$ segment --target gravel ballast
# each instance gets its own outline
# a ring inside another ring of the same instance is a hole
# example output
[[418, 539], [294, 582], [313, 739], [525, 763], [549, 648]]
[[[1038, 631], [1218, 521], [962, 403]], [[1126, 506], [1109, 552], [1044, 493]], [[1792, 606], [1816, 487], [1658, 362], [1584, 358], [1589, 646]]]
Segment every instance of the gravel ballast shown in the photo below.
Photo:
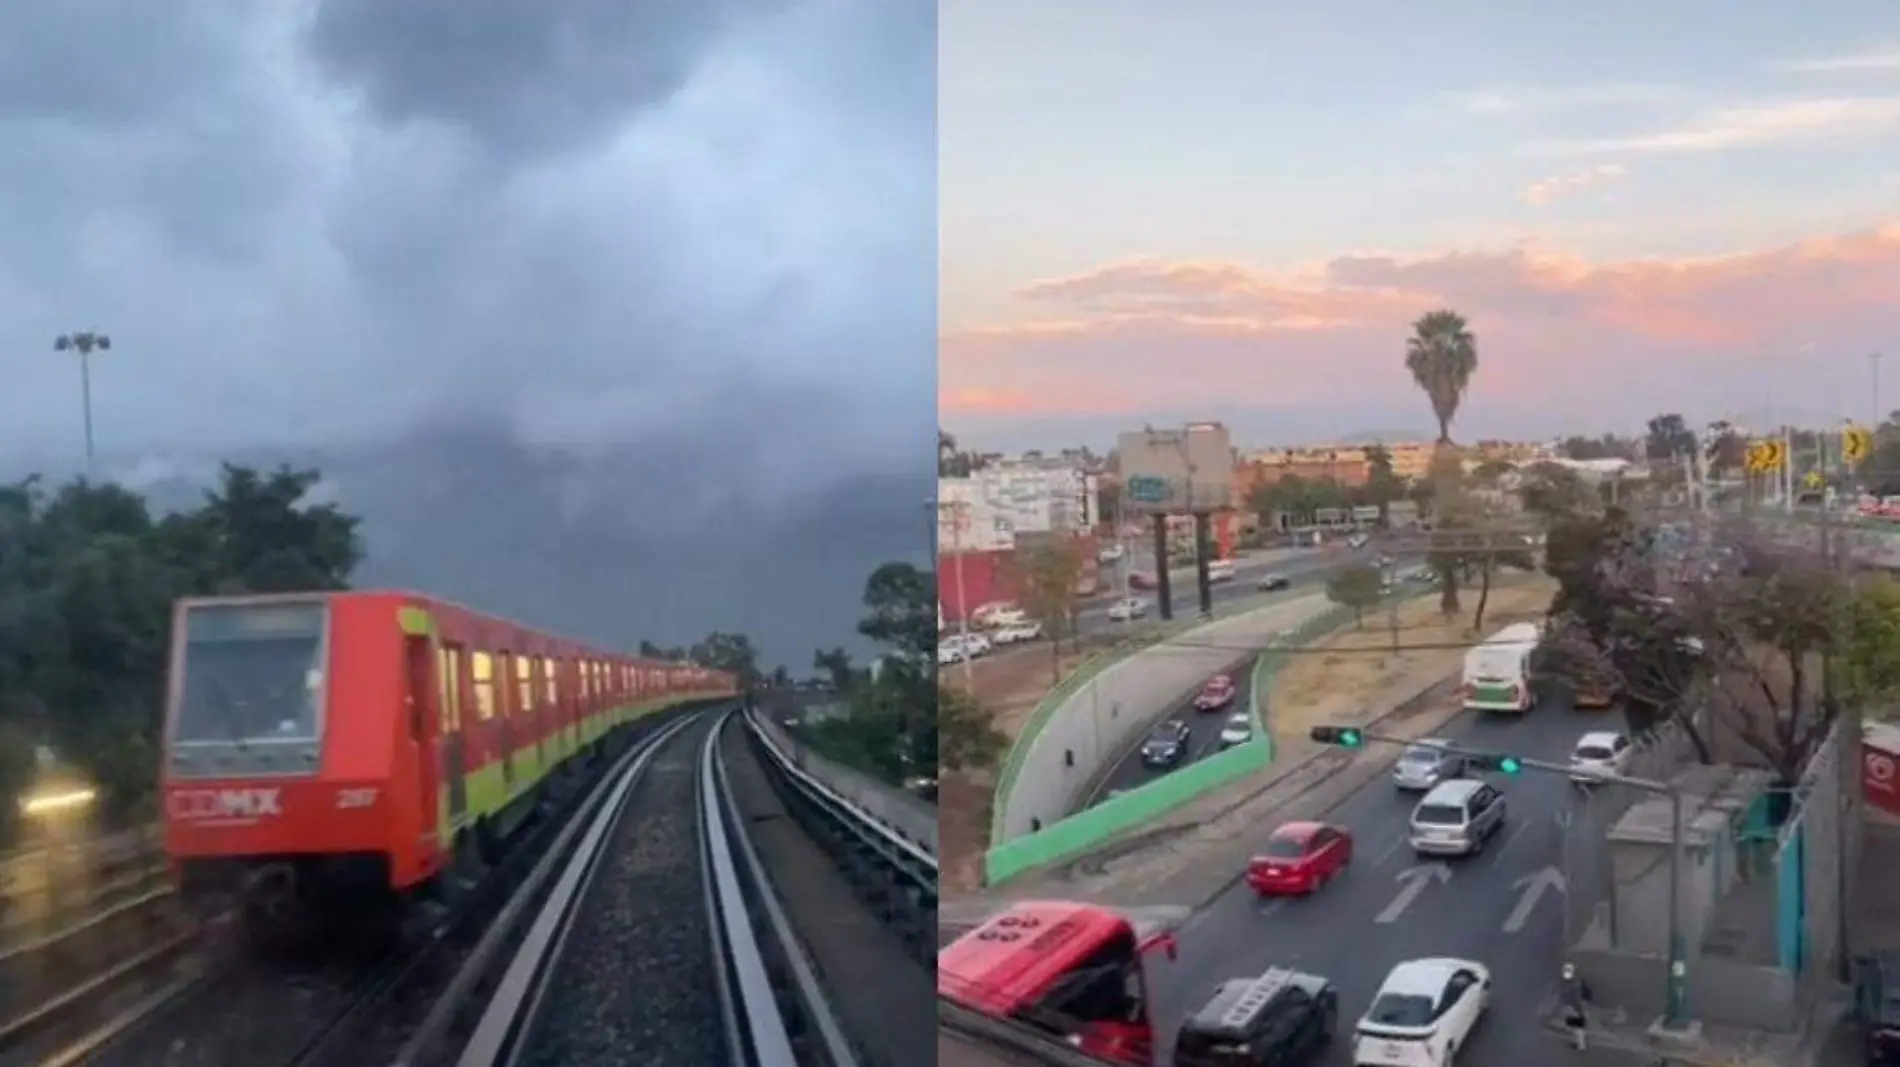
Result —
[[591, 885], [586, 890], [523, 1055], [525, 1067], [622, 1067], [644, 1063], [672, 1067], [728, 1067], [698, 843], [698, 770], [700, 749], [717, 716], [708, 714], [664, 743], [632, 790]]

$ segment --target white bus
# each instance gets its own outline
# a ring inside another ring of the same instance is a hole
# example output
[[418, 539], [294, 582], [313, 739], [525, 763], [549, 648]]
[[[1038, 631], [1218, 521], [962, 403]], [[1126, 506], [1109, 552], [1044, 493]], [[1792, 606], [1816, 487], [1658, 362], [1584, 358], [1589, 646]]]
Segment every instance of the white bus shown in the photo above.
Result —
[[1542, 625], [1526, 622], [1509, 625], [1493, 634], [1481, 644], [1467, 651], [1464, 661], [1461, 691], [1464, 707], [1469, 709], [1522, 714], [1532, 709], [1536, 698], [1532, 680], [1531, 659], [1542, 637]]

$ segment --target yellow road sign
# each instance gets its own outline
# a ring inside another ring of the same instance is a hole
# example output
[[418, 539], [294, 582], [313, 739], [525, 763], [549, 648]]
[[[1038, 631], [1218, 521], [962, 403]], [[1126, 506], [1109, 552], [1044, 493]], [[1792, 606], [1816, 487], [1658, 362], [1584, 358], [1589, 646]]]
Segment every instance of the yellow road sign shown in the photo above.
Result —
[[1807, 488], [1814, 490], [1818, 490], [1824, 488], [1826, 483], [1825, 477], [1818, 471], [1809, 471], [1804, 477], [1804, 483]]
[[1864, 427], [1851, 426], [1842, 431], [1842, 446], [1844, 459], [1850, 464], [1859, 464], [1872, 452], [1872, 433]]
[[1780, 439], [1756, 441], [1750, 444], [1746, 453], [1746, 466], [1750, 473], [1763, 474], [1780, 470], [1786, 461], [1786, 447]]

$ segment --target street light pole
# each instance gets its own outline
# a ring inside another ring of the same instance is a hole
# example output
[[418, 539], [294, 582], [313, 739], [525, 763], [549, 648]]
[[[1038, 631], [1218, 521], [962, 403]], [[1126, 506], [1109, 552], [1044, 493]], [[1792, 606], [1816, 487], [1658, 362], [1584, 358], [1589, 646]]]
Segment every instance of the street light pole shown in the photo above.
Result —
[[95, 351], [105, 352], [111, 349], [110, 337], [101, 332], [82, 331], [74, 333], [61, 335], [55, 339], [53, 347], [56, 352], [78, 352], [81, 374], [82, 404], [86, 470], [89, 477], [93, 473], [94, 453], [94, 441], [90, 379], [90, 356]]
[[1871, 388], [1870, 393], [1872, 406], [1870, 430], [1877, 430], [1883, 420], [1883, 414], [1881, 410], [1880, 383], [1880, 365], [1883, 355], [1877, 351], [1868, 355]]

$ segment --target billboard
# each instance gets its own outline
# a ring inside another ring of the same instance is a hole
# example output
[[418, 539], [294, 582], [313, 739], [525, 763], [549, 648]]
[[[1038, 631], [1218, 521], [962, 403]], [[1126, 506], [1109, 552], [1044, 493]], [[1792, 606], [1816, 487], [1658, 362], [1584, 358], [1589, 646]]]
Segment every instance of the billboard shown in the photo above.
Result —
[[1232, 506], [1234, 460], [1229, 431], [1218, 422], [1192, 423], [1178, 430], [1141, 430], [1120, 434], [1117, 445], [1124, 485], [1122, 509], [1148, 514], [1175, 514], [1224, 510]]
[[[1019, 585], [1020, 577], [1016, 565], [1016, 549], [945, 553], [937, 558], [938, 616], [943, 625], [952, 625], [987, 604], [1016, 601], [1020, 595]], [[1084, 562], [1077, 590], [1077, 596], [1088, 596], [1101, 586], [1096, 556], [1097, 541], [1090, 536], [1075, 539]], [[1030, 536], [1024, 539], [1032, 546], [1036, 537]]]

